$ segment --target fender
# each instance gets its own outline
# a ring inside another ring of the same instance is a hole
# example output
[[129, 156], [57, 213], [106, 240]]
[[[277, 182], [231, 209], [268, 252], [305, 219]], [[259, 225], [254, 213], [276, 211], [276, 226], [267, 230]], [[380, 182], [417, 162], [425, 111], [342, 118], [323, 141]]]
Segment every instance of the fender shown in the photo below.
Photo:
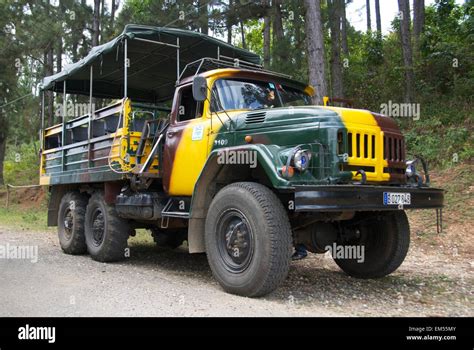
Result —
[[[190, 253], [194, 253], [205, 252], [204, 236], [205, 228], [205, 220], [209, 206], [214, 196], [219, 189], [218, 185], [224, 185], [238, 181], [246, 180], [252, 170], [256, 170], [259, 174], [264, 176], [266, 181], [274, 188], [279, 189], [287, 189], [291, 187], [290, 182], [280, 176], [277, 167], [277, 152], [262, 144], [249, 144], [215, 149], [210, 153], [195, 185], [191, 202], [191, 208], [188, 233], [188, 241]], [[227, 164], [219, 159], [224, 152], [243, 152], [253, 152], [257, 155], [256, 160], [256, 167], [252, 168], [247, 164]]]

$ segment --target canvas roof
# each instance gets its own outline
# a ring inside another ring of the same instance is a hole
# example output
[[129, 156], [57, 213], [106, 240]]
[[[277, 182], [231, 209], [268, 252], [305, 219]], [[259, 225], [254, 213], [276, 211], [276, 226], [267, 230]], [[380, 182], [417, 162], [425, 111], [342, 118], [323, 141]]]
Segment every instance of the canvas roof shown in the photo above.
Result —
[[66, 79], [66, 92], [72, 94], [89, 95], [90, 83], [90, 66], [93, 65], [93, 96], [100, 98], [121, 98], [125, 95], [123, 89], [124, 77], [124, 39], [127, 39], [127, 48], [130, 65], [128, 69], [128, 91], [127, 96], [136, 101], [156, 103], [170, 99], [173, 95], [177, 78], [177, 55], [175, 47], [137, 40], [138, 38], [176, 45], [179, 38], [180, 54], [180, 71], [184, 68], [186, 64], [205, 57], [217, 57], [218, 48], [221, 55], [253, 63], [260, 64], [260, 57], [253, 53], [236, 47], [217, 39], [197, 32], [173, 28], [136, 25], [131, 24], [126, 26], [121, 34], [109, 42], [93, 48], [87, 56], [77, 62], [67, 66], [62, 72], [43, 78], [42, 89], [54, 91], [59, 93], [63, 93], [63, 83]]

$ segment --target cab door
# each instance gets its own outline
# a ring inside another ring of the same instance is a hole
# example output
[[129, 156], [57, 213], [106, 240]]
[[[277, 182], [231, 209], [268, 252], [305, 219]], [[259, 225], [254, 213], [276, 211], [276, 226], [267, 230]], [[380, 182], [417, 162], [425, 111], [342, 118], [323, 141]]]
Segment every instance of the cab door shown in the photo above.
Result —
[[163, 186], [165, 191], [172, 196], [191, 196], [194, 190], [194, 186], [207, 159], [208, 154], [209, 120], [203, 116], [203, 103], [194, 101], [192, 93], [192, 83], [178, 88], [175, 95], [170, 120], [170, 124], [166, 133], [165, 145], [163, 156]]

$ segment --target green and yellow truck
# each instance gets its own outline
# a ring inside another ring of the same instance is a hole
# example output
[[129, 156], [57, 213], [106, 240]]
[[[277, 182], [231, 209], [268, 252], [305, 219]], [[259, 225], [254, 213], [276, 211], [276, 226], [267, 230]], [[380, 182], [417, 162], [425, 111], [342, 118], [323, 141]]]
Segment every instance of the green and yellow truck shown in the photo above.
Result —
[[[410, 235], [406, 209], [442, 209], [443, 190], [430, 188], [426, 165], [421, 172], [414, 161], [407, 161], [404, 138], [391, 118], [364, 110], [312, 105], [313, 88], [284, 74], [264, 70], [257, 55], [202, 34], [178, 29], [128, 25], [116, 39], [92, 49], [89, 55], [57, 74], [44, 79], [42, 85], [43, 97], [49, 90], [63, 95], [64, 111], [71, 95], [80, 96], [89, 106], [88, 113], [69, 119], [65, 116], [61, 124], [46, 126], [42, 112], [40, 183], [50, 188], [48, 225], [57, 226], [61, 248], [68, 254], [89, 254], [95, 260], [103, 262], [117, 261], [130, 255], [127, 242], [136, 229], [149, 229], [157, 245], [176, 248], [186, 240], [190, 253], [206, 253], [213, 274], [226, 292], [250, 297], [261, 296], [273, 291], [287, 277], [294, 245], [303, 245], [313, 253], [325, 253], [334, 246], [364, 248], [364, 257], [333, 256], [336, 263], [349, 275], [360, 278], [377, 278], [392, 273], [401, 265], [408, 251]], [[95, 109], [94, 105], [98, 98], [109, 103], [105, 108]]]

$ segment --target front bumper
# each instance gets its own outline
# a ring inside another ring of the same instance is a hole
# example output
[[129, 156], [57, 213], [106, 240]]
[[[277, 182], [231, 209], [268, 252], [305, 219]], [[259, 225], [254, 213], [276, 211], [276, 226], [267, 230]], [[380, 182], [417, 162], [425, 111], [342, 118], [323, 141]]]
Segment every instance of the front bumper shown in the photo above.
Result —
[[[437, 209], [443, 207], [444, 197], [444, 190], [440, 189], [425, 187], [411, 187], [405, 186], [401, 187], [387, 186], [351, 185], [333, 185], [329, 186], [294, 186], [295, 212], [339, 211], [343, 210], [360, 211], [385, 210], [416, 209]], [[410, 193], [411, 200], [411, 204], [395, 205], [390, 205], [384, 204], [384, 193]]]

